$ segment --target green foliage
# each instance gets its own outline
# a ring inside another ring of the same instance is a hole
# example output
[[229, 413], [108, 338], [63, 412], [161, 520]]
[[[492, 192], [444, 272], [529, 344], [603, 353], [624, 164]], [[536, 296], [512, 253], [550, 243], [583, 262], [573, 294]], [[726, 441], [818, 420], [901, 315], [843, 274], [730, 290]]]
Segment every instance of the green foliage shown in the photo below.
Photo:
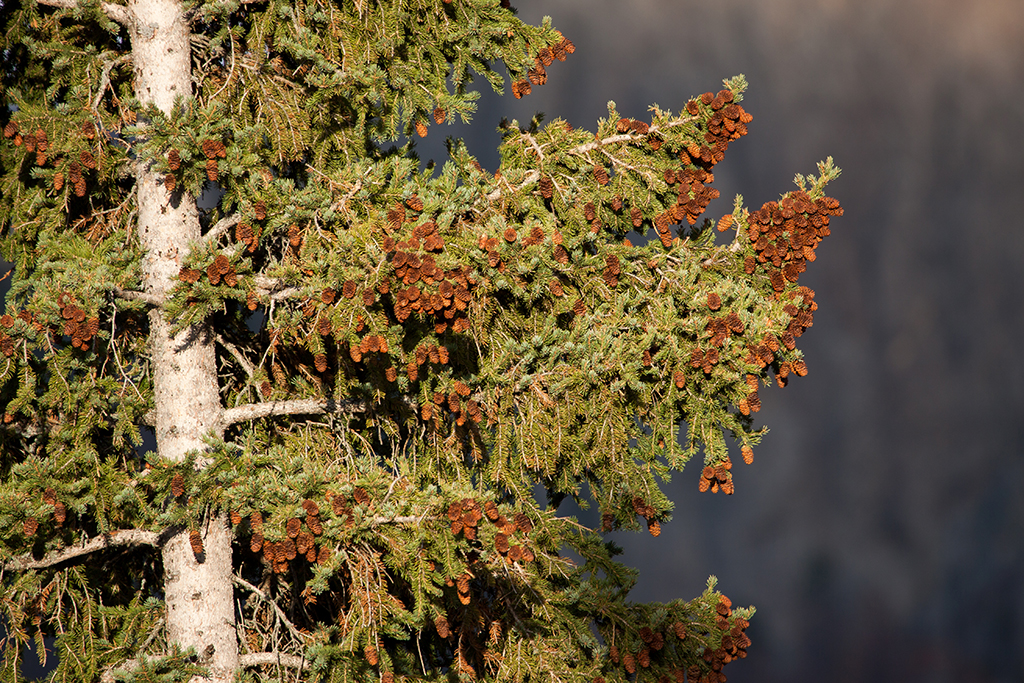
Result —
[[[644, 522], [655, 536], [673, 510], [660, 485], [701, 455], [700, 489], [733, 493], [729, 438], [748, 460], [763, 431], [754, 424], [759, 388], [807, 373], [796, 339], [811, 325], [814, 293], [797, 282], [840, 207], [823, 190], [839, 173], [830, 159], [783, 197], [749, 213], [738, 196], [730, 214], [709, 220], [714, 167], [752, 119], [740, 104], [746, 84], [741, 75], [672, 113], [653, 105], [649, 122], [623, 117], [613, 103], [594, 131], [576, 130], [563, 121], [504, 122], [499, 172], [485, 172], [459, 140], [438, 173], [422, 171], [403, 138], [475, 111], [474, 74], [501, 91], [503, 63], [516, 97], [523, 96], [574, 49], [550, 24], [526, 26], [496, 0], [307, 2], [191, 3], [195, 98], [180, 100], [171, 115], [140, 107], [131, 92], [130, 38], [95, 2], [64, 10], [25, 2], [6, 29], [0, 172], [2, 253], [15, 267], [0, 330], [2, 599], [9, 630], [3, 680], [17, 680], [20, 645], [58, 635], [55, 680], [185, 680], [202, 669], [202, 653], [179, 652], [163, 638], [159, 568], [150, 548], [108, 548], [81, 561], [27, 565], [96, 536], [124, 529], [197, 531], [227, 514], [234, 526], [241, 651], [300, 656], [308, 681], [368, 678], [618, 681], [668, 676], [717, 681], [722, 664], [745, 655], [748, 609], [734, 609], [711, 581], [703, 596], [662, 605], [629, 602], [635, 573], [614, 561], [618, 551], [602, 534]], [[207, 235], [189, 251], [162, 311], [180, 330], [204, 328], [218, 339], [218, 372], [227, 432], [182, 464], [140, 449], [155, 399], [147, 347], [150, 302], [138, 295], [143, 257], [136, 228], [135, 162], [141, 158], [160, 171], [175, 202], [216, 191], [220, 201], [203, 217]], [[557, 509], [566, 496], [601, 511], [602, 528], [590, 529]], [[260, 664], [241, 674], [244, 680], [278, 680], [278, 664]], [[533, 497], [538, 483], [548, 494], [547, 506]]]

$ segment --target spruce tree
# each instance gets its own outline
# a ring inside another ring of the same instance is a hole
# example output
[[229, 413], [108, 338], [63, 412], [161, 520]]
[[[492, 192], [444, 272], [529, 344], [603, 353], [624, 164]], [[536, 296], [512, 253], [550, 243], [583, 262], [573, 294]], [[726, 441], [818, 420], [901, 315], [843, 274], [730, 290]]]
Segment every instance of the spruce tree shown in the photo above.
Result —
[[[461, 140], [448, 140], [449, 158], [439, 167], [421, 167], [412, 141], [472, 115], [480, 82], [525, 98], [575, 49], [553, 26], [523, 24], [505, 0], [27, 0], [6, 10], [0, 152], [2, 256], [13, 265], [0, 331], [2, 611], [7, 627], [2, 680], [19, 680], [23, 645], [34, 643], [60, 681], [269, 680], [724, 681], [723, 665], [746, 655], [749, 608], [734, 607], [710, 579], [703, 595], [662, 605], [629, 601], [636, 572], [616, 562], [610, 530], [645, 528], [656, 537], [673, 509], [660, 487], [697, 455], [699, 489], [733, 493], [731, 450], [748, 462], [763, 431], [754, 424], [761, 388], [808, 372], [796, 341], [812, 322], [815, 294], [798, 280], [841, 207], [822, 190], [839, 172], [828, 160], [779, 199], [748, 212], [738, 196], [730, 213], [706, 218], [716, 166], [753, 119], [741, 103], [746, 82], [739, 76], [669, 112], [654, 105], [642, 118], [610, 108], [591, 132], [559, 120], [503, 123], [500, 168], [484, 170]], [[600, 514], [592, 529], [566, 512], [566, 498]]]

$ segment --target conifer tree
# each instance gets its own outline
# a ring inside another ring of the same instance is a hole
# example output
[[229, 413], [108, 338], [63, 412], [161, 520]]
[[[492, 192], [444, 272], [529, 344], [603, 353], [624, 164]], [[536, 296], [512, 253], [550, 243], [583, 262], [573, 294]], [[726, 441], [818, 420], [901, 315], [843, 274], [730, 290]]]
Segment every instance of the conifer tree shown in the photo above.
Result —
[[[660, 486], [695, 457], [700, 490], [733, 493], [731, 448], [749, 462], [762, 431], [754, 423], [761, 388], [808, 372], [796, 340], [813, 323], [814, 293], [798, 281], [841, 207], [822, 191], [839, 172], [828, 160], [778, 200], [709, 218], [715, 167], [753, 119], [741, 104], [745, 83], [740, 76], [670, 112], [654, 106], [642, 120], [610, 108], [591, 132], [559, 120], [503, 123], [500, 169], [485, 171], [460, 140], [450, 140], [444, 165], [421, 169], [412, 142], [474, 112], [476, 82], [526, 98], [575, 48], [553, 26], [523, 24], [505, 0], [26, 0], [6, 12], [0, 150], [2, 255], [14, 266], [0, 328], [2, 614], [8, 629], [1, 680], [18, 681], [23, 646], [34, 642], [58, 681], [270, 680], [725, 681], [722, 666], [746, 655], [749, 608], [734, 607], [713, 582], [696, 598], [652, 605], [629, 601], [636, 572], [616, 562], [608, 531], [645, 527], [656, 537], [673, 509]], [[590, 529], [559, 507], [566, 498], [600, 512], [600, 527]]]

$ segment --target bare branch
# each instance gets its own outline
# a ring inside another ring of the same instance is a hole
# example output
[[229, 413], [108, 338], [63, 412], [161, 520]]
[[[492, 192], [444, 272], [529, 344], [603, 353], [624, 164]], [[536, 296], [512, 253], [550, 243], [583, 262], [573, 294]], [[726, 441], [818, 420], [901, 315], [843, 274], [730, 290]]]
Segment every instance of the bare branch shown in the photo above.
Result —
[[202, 238], [208, 243], [214, 243], [222, 235], [241, 221], [241, 216], [237, 212], [221, 219], [211, 227], [211, 228]]
[[[128, 26], [131, 20], [131, 16], [127, 7], [110, 3], [104, 2], [100, 6], [104, 13], [112, 20], [124, 26]], [[78, 0], [37, 0], [37, 3], [41, 5], [65, 9], [75, 9], [79, 7]]]
[[296, 655], [292, 655], [274, 652], [261, 652], [242, 655], [238, 656], [239, 664], [242, 668], [249, 668], [266, 665], [280, 665], [290, 668], [306, 670], [310, 667], [310, 662], [304, 658]]
[[277, 279], [259, 275], [253, 277], [253, 281], [259, 293], [269, 295], [272, 300], [278, 300], [290, 297], [299, 294], [301, 290], [297, 287], [285, 285]]
[[155, 546], [160, 543], [160, 533], [138, 529], [125, 529], [111, 532], [91, 539], [82, 544], [68, 547], [48, 553], [41, 558], [37, 560], [29, 553], [10, 559], [3, 563], [4, 569], [19, 571], [49, 567], [85, 555], [110, 547], [121, 546], [146, 545]]
[[[275, 601], [258, 587], [246, 581], [237, 575], [233, 575], [232, 578], [233, 583], [249, 591], [271, 606], [277, 616], [297, 641], [301, 642], [305, 642], [305, 638], [291, 622]], [[277, 653], [261, 653], [259, 654], [271, 655]]]
[[336, 402], [329, 399], [296, 399], [294, 400], [276, 401], [254, 404], [248, 404], [224, 410], [221, 416], [221, 424], [225, 427], [238, 422], [253, 420], [278, 415], [308, 415], [330, 413], [359, 413], [367, 411], [364, 403], [352, 401]]
[[164, 299], [157, 295], [150, 293], [132, 290], [125, 290], [116, 286], [113, 289], [113, 293], [120, 298], [127, 300], [137, 301], [141, 301], [157, 307], [162, 307], [164, 303]]

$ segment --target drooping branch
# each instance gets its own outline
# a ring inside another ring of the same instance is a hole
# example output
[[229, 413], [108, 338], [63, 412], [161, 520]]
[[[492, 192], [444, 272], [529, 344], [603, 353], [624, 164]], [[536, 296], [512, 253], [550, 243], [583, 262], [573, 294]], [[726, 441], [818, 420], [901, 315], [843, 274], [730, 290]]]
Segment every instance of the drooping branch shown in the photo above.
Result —
[[19, 571], [44, 568], [56, 565], [84, 555], [90, 554], [110, 547], [143, 545], [156, 546], [160, 544], [160, 533], [138, 529], [128, 529], [115, 531], [91, 539], [80, 545], [72, 546], [49, 552], [37, 560], [29, 553], [7, 560], [3, 565], [4, 569]]
[[[104, 2], [99, 5], [104, 13], [112, 20], [126, 27], [131, 22], [131, 17], [127, 7], [110, 3]], [[78, 0], [37, 0], [38, 4], [46, 6], [67, 9], [75, 9], [80, 6]]]
[[351, 401], [338, 402], [328, 399], [293, 399], [295, 400], [276, 401], [254, 404], [248, 404], [231, 408], [225, 409], [221, 416], [221, 424], [226, 427], [239, 422], [280, 415], [312, 415], [328, 413], [360, 413], [366, 411], [366, 406], [363, 402]]
[[240, 666], [244, 668], [249, 668], [266, 665], [280, 665], [289, 668], [305, 670], [310, 667], [310, 662], [301, 656], [272, 652], [261, 652], [242, 655], [238, 657]]

